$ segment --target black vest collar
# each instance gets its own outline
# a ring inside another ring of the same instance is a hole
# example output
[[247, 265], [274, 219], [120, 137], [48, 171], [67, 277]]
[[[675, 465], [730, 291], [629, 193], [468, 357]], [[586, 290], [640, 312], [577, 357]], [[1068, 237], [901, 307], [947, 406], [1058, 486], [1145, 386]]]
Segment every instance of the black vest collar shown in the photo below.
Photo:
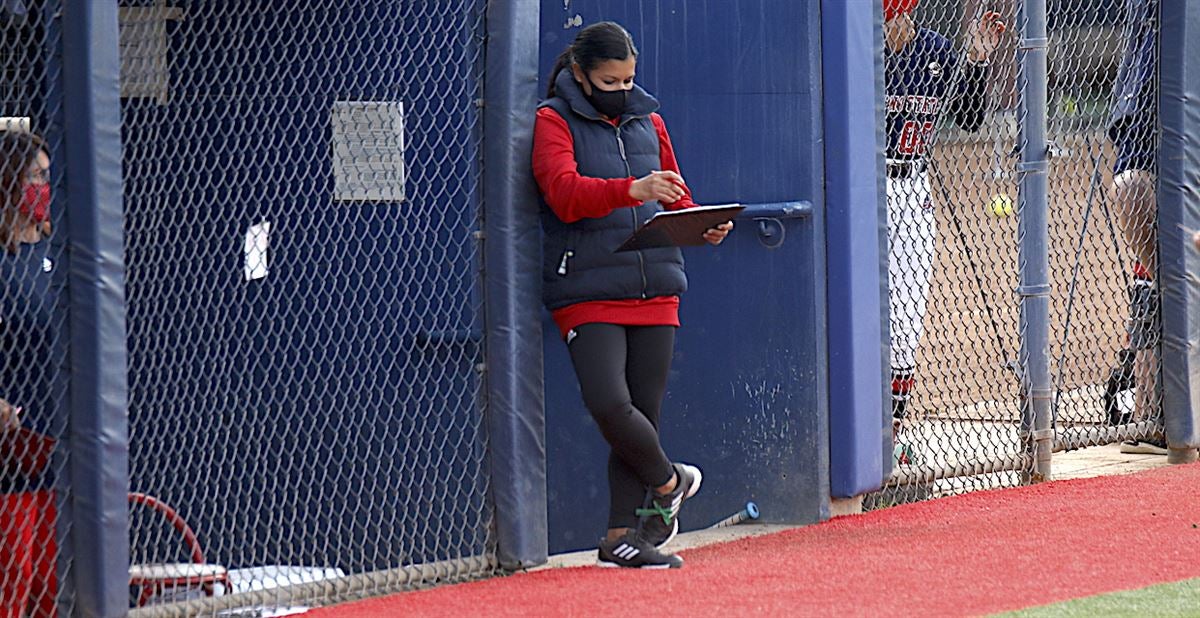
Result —
[[[602, 115], [596, 111], [583, 92], [579, 83], [575, 81], [572, 70], [568, 67], [561, 70], [555, 79], [555, 90], [556, 96], [563, 98], [576, 113], [587, 118], [598, 120], [603, 120]], [[621, 117], [622, 122], [631, 119], [645, 117], [659, 110], [659, 102], [650, 94], [635, 83], [628, 96], [625, 113]]]

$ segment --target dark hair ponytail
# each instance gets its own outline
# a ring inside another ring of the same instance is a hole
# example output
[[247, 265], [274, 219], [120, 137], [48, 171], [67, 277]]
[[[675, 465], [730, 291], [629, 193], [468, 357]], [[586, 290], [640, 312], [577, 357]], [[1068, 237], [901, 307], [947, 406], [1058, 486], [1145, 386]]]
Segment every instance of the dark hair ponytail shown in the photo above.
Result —
[[572, 64], [578, 64], [586, 74], [603, 62], [610, 60], [625, 60], [631, 57], [636, 58], [638, 51], [630, 34], [622, 27], [614, 22], [605, 21], [590, 25], [580, 31], [573, 42], [559, 56], [549, 76], [547, 98], [556, 96], [555, 81], [559, 73]]

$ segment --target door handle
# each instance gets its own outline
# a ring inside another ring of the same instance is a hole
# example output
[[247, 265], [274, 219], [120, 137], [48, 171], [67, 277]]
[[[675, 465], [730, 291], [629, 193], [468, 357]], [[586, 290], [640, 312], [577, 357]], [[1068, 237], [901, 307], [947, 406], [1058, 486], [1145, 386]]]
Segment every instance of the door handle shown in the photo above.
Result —
[[782, 220], [806, 218], [811, 216], [813, 208], [811, 202], [805, 201], [789, 201], [789, 202], [745, 204], [745, 209], [738, 214], [738, 219], [751, 219], [755, 224], [760, 242], [768, 248], [776, 248], [782, 245], [786, 236], [786, 230]]
[[741, 204], [746, 208], [738, 214], [738, 219], [753, 219], [764, 218], [787, 219], [806, 218], [812, 215], [813, 208], [812, 203], [807, 201], [787, 201], [789, 202]]

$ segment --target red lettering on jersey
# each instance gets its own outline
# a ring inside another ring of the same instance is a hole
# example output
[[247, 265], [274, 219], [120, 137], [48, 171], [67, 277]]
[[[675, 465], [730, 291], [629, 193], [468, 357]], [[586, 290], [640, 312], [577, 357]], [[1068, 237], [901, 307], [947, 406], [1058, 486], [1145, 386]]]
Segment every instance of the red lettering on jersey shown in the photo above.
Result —
[[934, 121], [926, 121], [922, 122], [909, 120], [903, 126], [896, 148], [899, 154], [918, 157], [925, 156], [927, 143], [933, 135]]
[[886, 108], [888, 113], [906, 113], [922, 115], [936, 115], [940, 107], [940, 99], [937, 97], [932, 97], [913, 95], [902, 96], [896, 95], [888, 95], [886, 98]]
[[895, 112], [904, 111], [911, 114], [926, 115], [935, 115], [939, 112], [940, 106], [940, 99], [937, 97], [911, 95], [904, 97], [888, 97], [888, 112]]

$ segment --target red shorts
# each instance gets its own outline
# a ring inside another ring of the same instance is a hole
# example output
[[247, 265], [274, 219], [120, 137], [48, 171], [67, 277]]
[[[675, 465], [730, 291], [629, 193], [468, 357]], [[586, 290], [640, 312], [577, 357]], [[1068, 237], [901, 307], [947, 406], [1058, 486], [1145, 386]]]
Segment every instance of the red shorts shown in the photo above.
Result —
[[56, 614], [56, 558], [57, 554], [55, 497], [53, 491], [34, 491], [14, 494], [0, 494], [0, 618], [19, 618], [26, 616], [37, 618], [53, 618]]

